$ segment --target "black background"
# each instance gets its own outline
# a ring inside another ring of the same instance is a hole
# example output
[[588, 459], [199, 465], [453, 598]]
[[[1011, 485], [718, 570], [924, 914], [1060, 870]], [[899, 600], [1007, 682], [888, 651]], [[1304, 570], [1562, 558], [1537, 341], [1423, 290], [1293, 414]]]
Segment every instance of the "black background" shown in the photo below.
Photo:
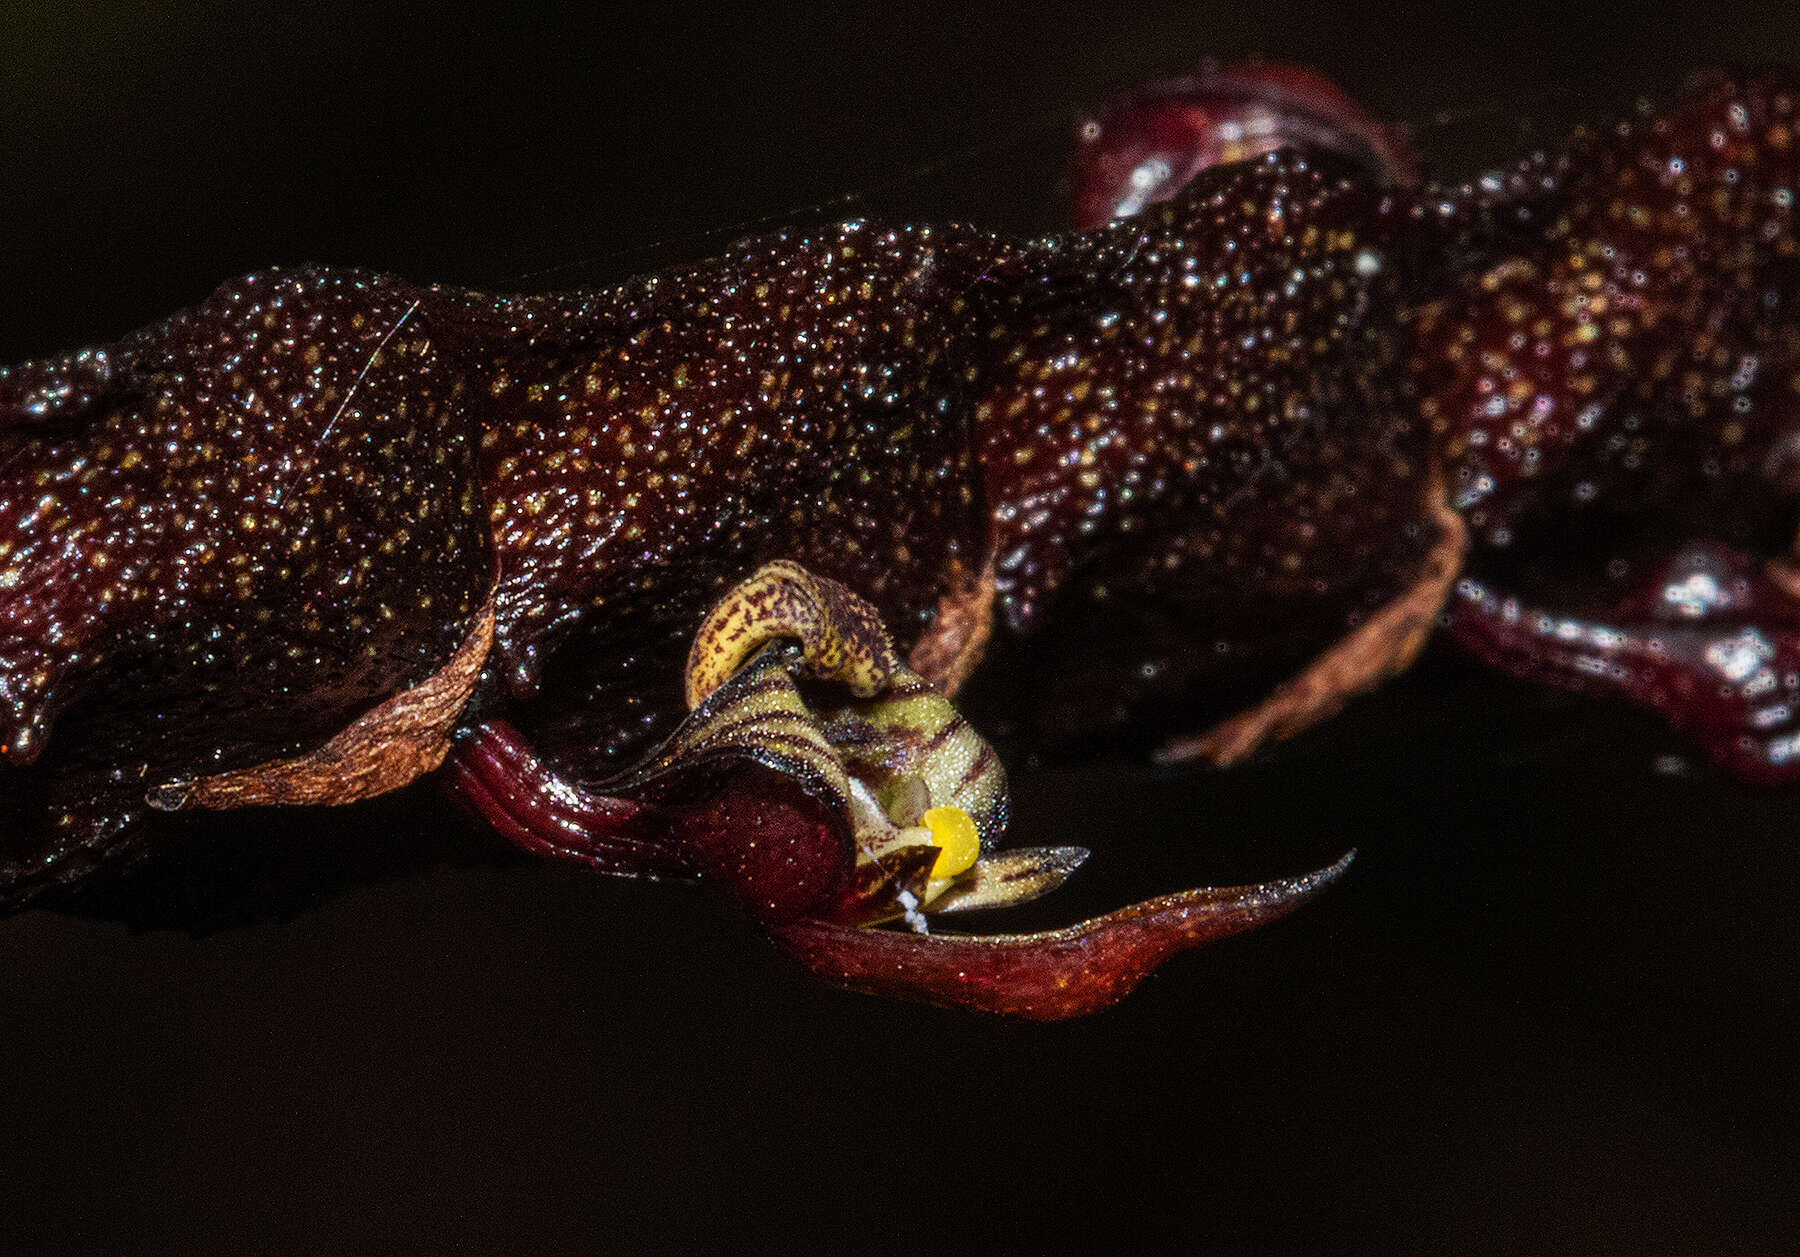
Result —
[[[110, 919], [34, 912], [0, 923], [0, 1252], [539, 1252], [991, 1248], [996, 1251], [1595, 1253], [1787, 1252], [1800, 1243], [1798, 794], [1747, 790], [1669, 756], [1682, 744], [1638, 715], [1496, 679], [1437, 645], [1413, 673], [1327, 726], [1235, 773], [1157, 772], [1123, 758], [1018, 774], [1015, 841], [1084, 841], [1100, 855], [1039, 917], [1058, 921], [1166, 889], [1300, 872], [1355, 844], [1363, 855], [1342, 887], [1289, 922], [1176, 961], [1118, 1010], [1070, 1026], [1031, 1027], [839, 994], [785, 968], [743, 922], [682, 889], [622, 884], [514, 859], [425, 790], [345, 814], [233, 818], [204, 863], [140, 885]], [[1589, 103], [1602, 110], [1711, 61], [1800, 61], [1800, 12], [1783, 3], [1698, 9], [1201, 3], [793, 6], [780, 19], [734, 7], [659, 6], [653, 17], [536, 4], [372, 6], [321, 0], [309, 5], [9, 5], [0, 16], [0, 361], [101, 341], [203, 297], [220, 278], [274, 262], [354, 262], [433, 280], [538, 288], [593, 283], [711, 251], [761, 217], [828, 202], [825, 214], [968, 218], [1016, 230], [1056, 224], [1060, 151], [1078, 107], [1133, 79], [1254, 51], [1320, 68], [1448, 163], [1499, 158]]]

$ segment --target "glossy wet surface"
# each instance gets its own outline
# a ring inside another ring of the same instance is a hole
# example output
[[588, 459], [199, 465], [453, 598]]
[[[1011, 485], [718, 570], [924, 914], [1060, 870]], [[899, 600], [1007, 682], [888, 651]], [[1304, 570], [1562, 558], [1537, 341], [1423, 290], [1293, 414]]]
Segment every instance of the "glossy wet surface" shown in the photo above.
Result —
[[[1781, 1252], [1800, 1225], [1796, 798], [1737, 786], [1683, 763], [1684, 745], [1648, 718], [1492, 677], [1440, 644], [1412, 675], [1296, 744], [1232, 774], [1155, 771], [1119, 758], [1018, 777], [1015, 842], [1084, 842], [1101, 854], [1028, 923], [1061, 921], [1167, 888], [1295, 873], [1361, 848], [1343, 886], [1290, 921], [1176, 961], [1118, 1010], [1065, 1028], [1011, 1025], [835, 993], [784, 966], [734, 914], [681, 890], [615, 883], [514, 859], [426, 792], [347, 813], [232, 818], [211, 847], [127, 901], [138, 922], [208, 926], [200, 935], [38, 912], [0, 923], [0, 1054], [8, 1063], [0, 1247], [20, 1251], [677, 1251], [707, 1248], [1049, 1246], [1100, 1226], [1139, 1251]], [[640, 30], [447, 11], [427, 30], [322, 5], [255, 38], [194, 18], [69, 30], [59, 51], [48, 18], [14, 18], [0, 225], [27, 246], [1, 265], [0, 361], [107, 339], [271, 261], [353, 262], [427, 279], [514, 286], [526, 270], [753, 217], [880, 181], [981, 137], [983, 123], [1031, 124], [1185, 57], [1261, 50], [1319, 67], [1384, 116], [1511, 101], [1450, 129], [1453, 144], [1520, 148], [1509, 120], [1530, 94], [1670, 86], [1687, 63], [1731, 56], [1800, 60], [1800, 23], [1753, 9], [1610, 28], [1565, 5], [1527, 32], [1517, 8], [1411, 21], [1164, 4], [1131, 14], [833, 10], [770, 27], [710, 13]], [[1046, 226], [1057, 137], [1049, 132], [839, 211]], [[531, 281], [581, 284], [709, 252], [722, 237]]]

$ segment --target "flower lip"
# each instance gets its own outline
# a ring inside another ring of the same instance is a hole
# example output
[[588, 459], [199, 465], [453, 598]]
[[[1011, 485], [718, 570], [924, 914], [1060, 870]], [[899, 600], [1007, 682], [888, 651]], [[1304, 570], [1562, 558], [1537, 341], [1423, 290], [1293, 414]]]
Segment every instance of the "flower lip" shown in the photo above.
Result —
[[[561, 780], [497, 721], [466, 735], [451, 765], [459, 787], [516, 842], [610, 872], [686, 876], [718, 887], [760, 922], [780, 948], [825, 979], [849, 988], [1034, 1019], [1072, 1018], [1115, 1003], [1165, 960], [1186, 949], [1276, 920], [1336, 880], [1352, 857], [1305, 876], [1253, 885], [1189, 890], [1148, 900], [1066, 928], [1026, 934], [968, 935], [942, 929], [946, 916], [1022, 904], [1056, 889], [1090, 854], [1080, 847], [1002, 848], [1008, 813], [1006, 777], [997, 755], [947, 699], [894, 656], [868, 604], [791, 563], [773, 574], [782, 618], [772, 629], [731, 607], [721, 654], [696, 651], [715, 675], [687, 689], [696, 705], [667, 741], [637, 766], [607, 780], [583, 784]], [[763, 598], [772, 586], [766, 571], [740, 586]], [[805, 623], [811, 601], [827, 608], [829, 624]]]
[[[850, 838], [850, 868], [837, 893], [793, 915], [759, 914], [779, 947], [820, 976], [851, 989], [1034, 1019], [1063, 1019], [1096, 1011], [1121, 999], [1171, 955], [1281, 918], [1340, 877], [1355, 853], [1305, 876], [1245, 886], [1194, 889], [1152, 899], [1069, 927], [1027, 934], [972, 935], [945, 931], [940, 920], [955, 913], [1013, 906], [1046, 894], [1061, 884], [1090, 854], [1080, 847], [1000, 848], [1007, 807], [1004, 774], [997, 757], [945, 698], [896, 661], [888, 687], [871, 697], [833, 695], [831, 684], [797, 685], [798, 650], [768, 646], [702, 702], [689, 720], [698, 729], [730, 730], [683, 740], [664, 772], [704, 745], [711, 756], [739, 754], [790, 773]], [[965, 827], [980, 836], [973, 853], [960, 853], [946, 866], [939, 834]]]

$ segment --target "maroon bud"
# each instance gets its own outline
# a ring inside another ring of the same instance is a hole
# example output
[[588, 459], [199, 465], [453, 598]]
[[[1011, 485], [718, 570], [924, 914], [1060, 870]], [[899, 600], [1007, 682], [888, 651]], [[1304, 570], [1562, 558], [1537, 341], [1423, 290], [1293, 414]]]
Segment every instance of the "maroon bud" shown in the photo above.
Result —
[[1158, 81], [1123, 94], [1081, 123], [1072, 176], [1074, 228], [1083, 232], [1175, 196], [1195, 175], [1210, 167], [1252, 159], [1289, 146], [1325, 150], [1353, 161], [1380, 182], [1404, 186], [1417, 182], [1416, 167], [1404, 141], [1394, 130], [1379, 123], [1333, 84], [1313, 72], [1278, 64], [1246, 63], [1206, 69], [1197, 75]]

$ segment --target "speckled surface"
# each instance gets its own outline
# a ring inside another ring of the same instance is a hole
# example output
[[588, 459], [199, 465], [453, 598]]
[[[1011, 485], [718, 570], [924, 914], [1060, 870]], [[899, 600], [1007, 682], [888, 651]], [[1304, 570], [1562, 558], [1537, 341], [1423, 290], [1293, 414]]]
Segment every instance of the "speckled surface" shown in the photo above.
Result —
[[[804, 1241], [896, 1226], [878, 1179], [919, 1173], [914, 1145], [869, 1136], [869, 1103], [917, 1068], [922, 1041], [946, 1059], [1033, 1063], [1071, 1081], [1047, 1104], [1041, 1079], [995, 1065], [933, 1118], [934, 1147], [1015, 1183], [1017, 1193], [962, 1215], [973, 1234], [1068, 1236], [1104, 1214], [1122, 1236], [1152, 1245], [1499, 1252], [1562, 1244], [1591, 1251], [1780, 1251], [1792, 1232], [1791, 914], [1786, 802], [1680, 767], [1680, 746], [1637, 717], [1495, 680], [1439, 651], [1409, 680], [1245, 774], [1156, 776], [1124, 763], [1024, 777], [1020, 825], [1101, 834], [1143, 890], [1202, 869], [1215, 880], [1327, 859], [1349, 840], [1365, 849], [1356, 875], [1308, 917], [1177, 967], [1107, 1020], [1048, 1036], [822, 993], [791, 981], [707, 904], [533, 870], [476, 868], [361, 884], [294, 918], [194, 939], [33, 912], [7, 927], [7, 1044], [19, 1085], [6, 1225], [41, 1251], [128, 1233], [148, 1252], [294, 1248], [326, 1238], [416, 1251], [486, 1240], [581, 1252], [603, 1233], [625, 1251], [777, 1229]], [[16, 116], [35, 129], [4, 196], [19, 230], [62, 261], [12, 289], [9, 362], [68, 345], [142, 324], [273, 258], [324, 258], [495, 286], [538, 266], [747, 218], [924, 161], [965, 136], [963, 112], [1064, 114], [1143, 61], [1214, 47], [1273, 49], [1324, 68], [1387, 113], [1419, 118], [1473, 101], [1512, 119], [1550, 88], [1666, 86], [1694, 60], [1776, 55], [1783, 18], [1751, 10], [1620, 27], [1563, 5], [1523, 33], [1515, 9], [1375, 24], [1314, 9], [1207, 13], [1150, 6], [1128, 22], [1058, 13], [1056, 33], [1018, 30], [1010, 18], [922, 16], [930, 65], [863, 56], [882, 16], [816, 33], [730, 24], [675, 56], [614, 27], [603, 40], [482, 22], [483, 48], [521, 53], [531, 90], [492, 89], [448, 26], [399, 42], [361, 16], [335, 34], [291, 23], [249, 57], [202, 62], [175, 123], [151, 121], [149, 69], [110, 74], [116, 131], [172, 176], [151, 184], [130, 156], [56, 165], [98, 131], [38, 137], [80, 92], [37, 89]], [[454, 816], [413, 798], [288, 830], [265, 820], [218, 835], [217, 858], [265, 889], [398, 850], [477, 842]], [[1029, 219], [1024, 173], [994, 161], [891, 216]], [[575, 195], [549, 154], [648, 151], [645, 135], [674, 135], [655, 163], [613, 164], [609, 195]], [[65, 83], [117, 44], [125, 67], [163, 62], [188, 28], [163, 17], [156, 30], [94, 36]], [[603, 106], [626, 132], [572, 110], [563, 131], [516, 98]], [[313, 110], [321, 63], [346, 84], [341, 114]], [[266, 118], [265, 130], [188, 143], [222, 116]], [[164, 915], [216, 901], [179, 881], [161, 892]], [[562, 73], [605, 46], [612, 74]]]
[[0, 394], [10, 415], [0, 571], [1, 742], [17, 766], [9, 795], [43, 797], [12, 841], [10, 881], [75, 877], [145, 810], [143, 782], [239, 767], [319, 743], [375, 702], [430, 675], [469, 634], [495, 568], [466, 406], [425, 340], [405, 335], [412, 295], [370, 276], [347, 270], [329, 274], [265, 273], [223, 288], [206, 303], [110, 348], [0, 372]]
[[[496, 569], [497, 643], [480, 712], [518, 705], [522, 730], [573, 769], [601, 772], [677, 715], [667, 661], [719, 593], [762, 561], [791, 558], [870, 597], [906, 646], [919, 637], [959, 572], [993, 564], [1000, 617], [1026, 635], [1076, 572], [1088, 601], [1155, 599], [1184, 614], [1200, 637], [1213, 605], [1289, 621], [1320, 645], [1393, 592], [1418, 554], [1425, 448], [1403, 393], [1395, 263], [1383, 249], [1423, 220], [1351, 175], [1300, 156], [1277, 155], [1205, 176], [1186, 196], [1091, 234], [1020, 243], [966, 229], [891, 229], [856, 223], [749, 239], [711, 263], [589, 294], [493, 298], [348, 270], [263, 271], [119, 345], [8, 371], [12, 451], [4, 481], [6, 754], [48, 779], [47, 841], [12, 855], [21, 886], [80, 875], [93, 851], [143, 811], [136, 783], [233, 767], [301, 746], [431, 672], [465, 636]], [[107, 788], [41, 757], [53, 716], [95, 709], [67, 756], [112, 757]], [[658, 658], [669, 675], [627, 674], [620, 656]], [[563, 682], [546, 688], [543, 669], [560, 653]], [[245, 728], [204, 719], [217, 706]]]

